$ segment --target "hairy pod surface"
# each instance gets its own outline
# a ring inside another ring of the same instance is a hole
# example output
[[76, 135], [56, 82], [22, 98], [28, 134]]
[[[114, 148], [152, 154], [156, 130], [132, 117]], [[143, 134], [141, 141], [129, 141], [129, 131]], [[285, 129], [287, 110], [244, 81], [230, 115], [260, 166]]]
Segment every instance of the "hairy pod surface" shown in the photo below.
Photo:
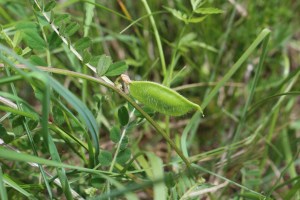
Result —
[[141, 103], [155, 111], [171, 116], [178, 116], [183, 115], [189, 112], [194, 110], [198, 110], [202, 113], [202, 110], [200, 106], [190, 101], [178, 93], [173, 90], [169, 88], [154, 82], [146, 81], [132, 81], [128, 81], [130, 94]]

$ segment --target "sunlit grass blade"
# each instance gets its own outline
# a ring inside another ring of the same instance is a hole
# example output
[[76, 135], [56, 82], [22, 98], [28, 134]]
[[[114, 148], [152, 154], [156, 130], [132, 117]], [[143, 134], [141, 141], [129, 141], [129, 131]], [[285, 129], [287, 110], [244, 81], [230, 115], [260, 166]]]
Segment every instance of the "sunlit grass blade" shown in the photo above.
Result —
[[[149, 160], [150, 166], [151, 164], [152, 174], [151, 179], [156, 180], [163, 179], [164, 175], [164, 172], [162, 160], [152, 153], [147, 153], [147, 156]], [[164, 182], [159, 183], [155, 184], [154, 185], [154, 200], [163, 200], [167, 199], [167, 194], [166, 187]]]

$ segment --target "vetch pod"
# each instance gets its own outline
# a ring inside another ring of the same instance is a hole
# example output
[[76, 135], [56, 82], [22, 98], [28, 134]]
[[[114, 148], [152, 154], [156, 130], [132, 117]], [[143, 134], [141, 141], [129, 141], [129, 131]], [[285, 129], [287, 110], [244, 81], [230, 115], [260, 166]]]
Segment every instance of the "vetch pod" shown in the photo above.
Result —
[[190, 101], [178, 93], [171, 89], [167, 87], [157, 83], [148, 81], [133, 81], [126, 75], [122, 73], [121, 77], [124, 82], [129, 85], [129, 91], [132, 96], [141, 103], [155, 111], [171, 116], [180, 116], [194, 110], [200, 111], [203, 114], [202, 110], [200, 106]]

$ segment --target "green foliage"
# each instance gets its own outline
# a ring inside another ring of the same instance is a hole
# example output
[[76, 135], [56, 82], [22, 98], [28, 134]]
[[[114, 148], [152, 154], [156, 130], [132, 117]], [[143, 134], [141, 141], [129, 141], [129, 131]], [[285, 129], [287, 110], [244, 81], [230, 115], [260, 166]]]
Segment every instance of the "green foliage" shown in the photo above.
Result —
[[112, 63], [112, 60], [110, 56], [103, 55], [102, 54], [99, 58], [98, 62], [96, 66], [97, 66], [97, 73], [99, 76], [103, 76], [107, 71]]
[[128, 64], [127, 66], [126, 62], [122, 61], [117, 61], [110, 65], [108, 69], [107, 70], [104, 75], [109, 76], [115, 76], [119, 75], [123, 73], [128, 69]]
[[130, 159], [131, 153], [130, 149], [126, 148], [128, 149], [125, 149], [119, 152], [118, 156], [117, 157], [117, 162], [122, 165], [123, 165]]
[[62, 32], [64, 34], [68, 36], [72, 36], [74, 34], [79, 30], [80, 26], [77, 22], [70, 22], [72, 23], [68, 24]]
[[74, 43], [75, 48], [79, 51], [82, 51], [90, 46], [92, 42], [90, 38], [88, 37], [84, 37], [76, 41], [75, 45]]
[[129, 116], [127, 108], [124, 106], [123, 106], [119, 108], [118, 113], [119, 120], [121, 125], [124, 126], [128, 124], [129, 120]]
[[165, 9], [172, 13], [173, 16], [182, 21], [188, 24], [189, 23], [198, 23], [203, 21], [206, 17], [207, 16], [197, 17], [188, 17], [188, 15], [178, 10], [171, 8], [166, 7]]
[[108, 151], [104, 151], [104, 150], [100, 152], [99, 157], [99, 163], [103, 166], [110, 166], [110, 165], [112, 161], [112, 153]]
[[121, 137], [120, 130], [117, 126], [115, 126], [111, 128], [110, 131], [110, 138], [113, 142], [117, 143], [119, 142]]
[[14, 119], [12, 119], [12, 125], [14, 133], [18, 136], [22, 136], [24, 133], [23, 120], [25, 119], [21, 116], [19, 117], [14, 117]]
[[22, 38], [25, 42], [31, 49], [41, 51], [45, 49], [46, 47], [45, 41], [43, 39], [40, 35], [38, 31], [38, 28], [36, 24], [31, 22], [27, 22], [25, 23], [21, 23], [17, 24], [16, 28], [22, 33]]
[[14, 133], [8, 133], [4, 127], [0, 124], [0, 137], [5, 143], [9, 143], [14, 140], [15, 136]]
[[[163, 1], [72, 1], [39, 0], [21, 1], [0, 0], [0, 143], [0, 195], [2, 199], [135, 199], [141, 198], [152, 199], [283, 199], [287, 200], [300, 199], [299, 166], [299, 78], [300, 74], [299, 37], [300, 2], [296, 1], [217, 1], [213, 0]], [[121, 74], [127, 74], [133, 80], [129, 86], [122, 81]], [[199, 109], [199, 104], [205, 112], [205, 118], [198, 112], [190, 112]], [[183, 112], [180, 106], [183, 102], [189, 108]], [[179, 97], [185, 100], [175, 104]]]
[[46, 12], [48, 12], [52, 10], [56, 5], [56, 1], [54, 0], [53, 0], [49, 2], [45, 5], [44, 10]]
[[196, 9], [195, 8], [194, 12], [200, 14], [205, 15], [214, 14], [218, 14], [223, 13], [223, 11], [217, 8], [203, 8], [201, 7]]

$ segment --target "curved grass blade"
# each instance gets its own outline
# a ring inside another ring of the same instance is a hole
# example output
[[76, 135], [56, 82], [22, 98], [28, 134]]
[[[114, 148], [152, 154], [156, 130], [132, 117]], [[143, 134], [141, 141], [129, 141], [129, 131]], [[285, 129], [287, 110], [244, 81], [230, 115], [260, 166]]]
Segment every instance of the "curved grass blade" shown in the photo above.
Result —
[[26, 80], [31, 81], [31, 77], [26, 73], [14, 66], [14, 64], [3, 55], [2, 52], [4, 52], [9, 55], [13, 56], [18, 61], [26, 66], [34, 72], [37, 72], [42, 73], [43, 76], [48, 77], [49, 83], [53, 89], [54, 90], [66, 100], [69, 104], [73, 106], [76, 111], [77, 111], [84, 121], [90, 133], [94, 148], [95, 148], [95, 153], [92, 151], [88, 152], [90, 153], [91, 165], [94, 166], [96, 165], [99, 152], [98, 125], [97, 127], [96, 121], [90, 110], [73, 94], [54, 79], [50, 77], [34, 66], [30, 63], [25, 60], [21, 57], [17, 55], [6, 47], [0, 44], [0, 49], [2, 50], [0, 54], [0, 58], [4, 61], [11, 67], [15, 69], [19, 74], [23, 76]]
[[201, 108], [204, 110], [206, 107], [208, 105], [218, 92], [220, 88], [224, 86], [224, 85], [232, 76], [242, 65], [245, 61], [260, 43], [270, 34], [270, 30], [268, 29], [264, 29], [257, 37], [247, 50], [244, 53], [232, 67], [218, 83], [204, 100], [203, 104], [202, 102]]

